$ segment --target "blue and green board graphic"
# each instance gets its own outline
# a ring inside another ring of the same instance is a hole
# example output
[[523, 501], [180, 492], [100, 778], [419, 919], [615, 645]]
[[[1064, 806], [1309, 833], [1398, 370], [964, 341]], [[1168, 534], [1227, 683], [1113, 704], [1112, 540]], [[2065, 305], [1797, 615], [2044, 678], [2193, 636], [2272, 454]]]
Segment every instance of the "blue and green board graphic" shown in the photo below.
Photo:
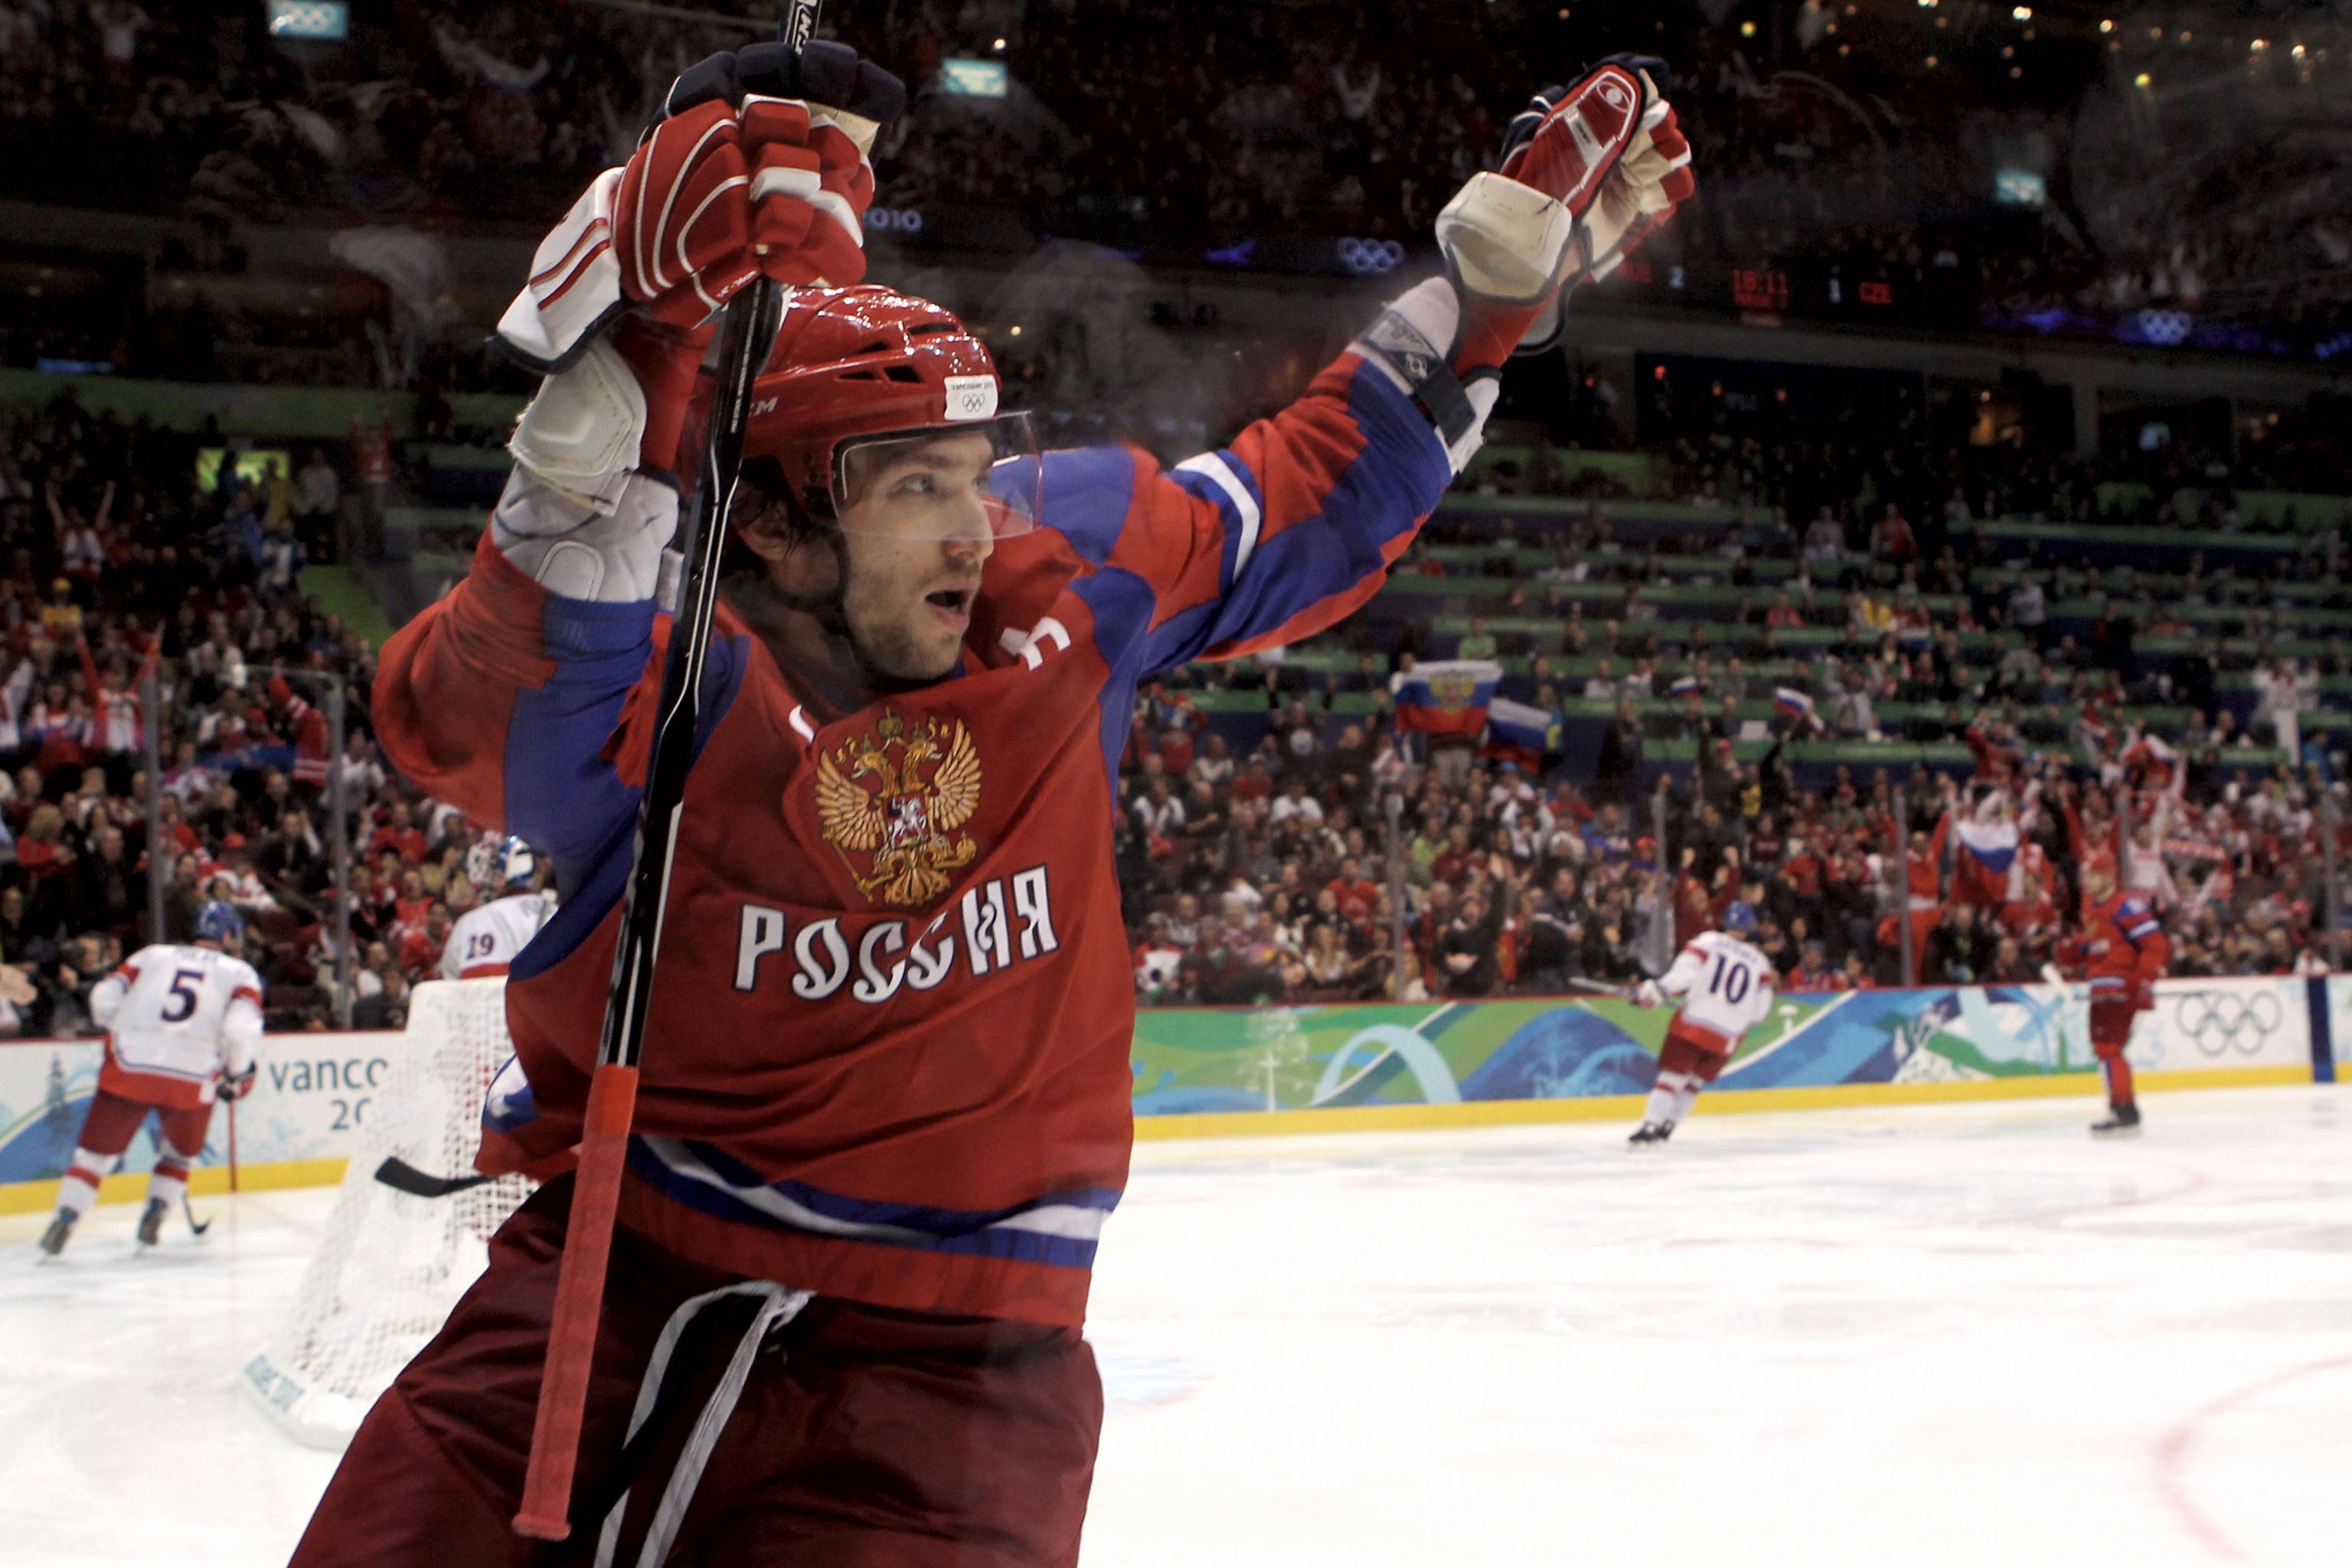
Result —
[[[1647, 1091], [1671, 1012], [1605, 998], [1256, 1009], [1170, 1009], [1139, 1016], [1133, 1056], [1136, 1112], [1150, 1115], [1608, 1096]], [[1717, 1083], [1724, 1089], [2005, 1079], [2085, 1071], [2093, 1066], [2081, 990], [2035, 984], [1786, 994], [1745, 1041]]]

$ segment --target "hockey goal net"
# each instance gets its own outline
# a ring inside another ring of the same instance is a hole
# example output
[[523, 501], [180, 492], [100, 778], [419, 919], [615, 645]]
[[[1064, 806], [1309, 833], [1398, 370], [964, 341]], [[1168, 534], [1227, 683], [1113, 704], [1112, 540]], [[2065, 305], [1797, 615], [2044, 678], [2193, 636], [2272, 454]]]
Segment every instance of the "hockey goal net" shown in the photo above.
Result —
[[394, 1375], [439, 1328], [459, 1298], [487, 1264], [487, 1239], [531, 1189], [522, 1177], [504, 1177], [445, 1197], [422, 1199], [376, 1181], [378, 1165], [394, 1156], [432, 1176], [459, 1176], [471, 1172], [486, 1092], [512, 1051], [504, 1022], [503, 979], [423, 984], [414, 991], [404, 1041], [384, 1089], [371, 1104], [336, 1202], [285, 1321], [246, 1366], [246, 1384], [297, 1440], [320, 1447], [341, 1447]]

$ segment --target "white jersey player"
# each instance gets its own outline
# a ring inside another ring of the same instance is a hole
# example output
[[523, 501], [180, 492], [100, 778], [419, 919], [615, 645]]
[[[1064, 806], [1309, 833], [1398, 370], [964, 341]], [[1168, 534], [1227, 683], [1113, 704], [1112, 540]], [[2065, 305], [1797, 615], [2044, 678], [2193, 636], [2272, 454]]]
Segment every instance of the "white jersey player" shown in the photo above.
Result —
[[199, 910], [194, 944], [154, 944], [140, 950], [92, 988], [89, 1005], [93, 1019], [109, 1031], [99, 1083], [59, 1192], [58, 1215], [40, 1241], [45, 1253], [56, 1255], [152, 1110], [161, 1121], [158, 1152], [137, 1237], [143, 1247], [156, 1244], [164, 1214], [184, 1195], [189, 1169], [203, 1152], [215, 1100], [234, 1102], [252, 1087], [262, 1029], [262, 983], [256, 970], [239, 956], [245, 924], [232, 906], [214, 900]]
[[1716, 1079], [1749, 1028], [1769, 1016], [1774, 998], [1775, 972], [1763, 954], [1740, 937], [1753, 927], [1753, 917], [1745, 905], [1734, 905], [1727, 914], [1725, 931], [1702, 932], [1685, 944], [1664, 976], [1643, 985], [1640, 998], [1645, 1005], [1656, 1005], [1668, 994], [1681, 1001], [1660, 1050], [1658, 1074], [1645, 1107], [1643, 1122], [1630, 1141], [1637, 1147], [1663, 1143], [1688, 1112], [1701, 1089]]
[[548, 900], [530, 887], [536, 865], [530, 851], [521, 839], [510, 837], [502, 840], [484, 838], [467, 852], [467, 875], [478, 889], [507, 888], [516, 889], [467, 911], [453, 925], [442, 955], [440, 977], [447, 981], [505, 975], [519, 954], [542, 927], [551, 912]]

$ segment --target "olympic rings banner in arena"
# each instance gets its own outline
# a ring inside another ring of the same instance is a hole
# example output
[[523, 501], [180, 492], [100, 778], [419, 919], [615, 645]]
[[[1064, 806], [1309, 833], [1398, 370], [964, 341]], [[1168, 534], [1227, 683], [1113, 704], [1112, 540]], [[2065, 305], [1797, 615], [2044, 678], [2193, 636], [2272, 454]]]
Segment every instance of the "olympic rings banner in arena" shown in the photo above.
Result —
[[[1389, 1124], [1622, 1114], [1610, 1098], [1647, 1093], [1670, 1012], [1599, 996], [1476, 1002], [1149, 1010], [1139, 1015], [1132, 1052], [1135, 1109], [1146, 1134], [1281, 1131], [1265, 1113], [1339, 1112], [1308, 1121], [1345, 1126], [1352, 1110]], [[1706, 1110], [2095, 1091], [2083, 988], [2034, 985], [1789, 994], [1779, 998], [1701, 1103]], [[2321, 988], [2298, 978], [2185, 979], [2159, 983], [2156, 1007], [2137, 1019], [2129, 1054], [2152, 1088], [2309, 1080], [2315, 1074], [2314, 1004], [2323, 998], [2332, 1039], [2352, 1042], [2352, 977], [2334, 977]], [[237, 1108], [238, 1163], [254, 1186], [335, 1182], [357, 1129], [372, 1115], [405, 1036], [389, 1033], [271, 1035], [264, 1044], [256, 1091]], [[93, 1093], [102, 1050], [89, 1041], [0, 1042], [0, 1214], [48, 1206]], [[152, 1129], [134, 1143], [107, 1196], [130, 1196], [154, 1158]], [[228, 1114], [215, 1110], [204, 1166], [226, 1163]], [[199, 1171], [197, 1191], [219, 1190], [225, 1172]]]

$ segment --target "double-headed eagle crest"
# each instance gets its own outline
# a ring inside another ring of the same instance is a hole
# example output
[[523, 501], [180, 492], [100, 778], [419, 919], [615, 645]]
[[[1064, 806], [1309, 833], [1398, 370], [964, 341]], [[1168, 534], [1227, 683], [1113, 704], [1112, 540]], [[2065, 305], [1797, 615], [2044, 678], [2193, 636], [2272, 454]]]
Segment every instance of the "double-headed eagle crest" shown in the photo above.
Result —
[[824, 837], [841, 856], [860, 895], [887, 905], [909, 909], [929, 903], [950, 889], [951, 872], [971, 863], [978, 852], [972, 837], [956, 833], [978, 810], [982, 772], [971, 735], [963, 722], [928, 716], [911, 729], [896, 712], [886, 711], [869, 731], [819, 755], [814, 792]]

